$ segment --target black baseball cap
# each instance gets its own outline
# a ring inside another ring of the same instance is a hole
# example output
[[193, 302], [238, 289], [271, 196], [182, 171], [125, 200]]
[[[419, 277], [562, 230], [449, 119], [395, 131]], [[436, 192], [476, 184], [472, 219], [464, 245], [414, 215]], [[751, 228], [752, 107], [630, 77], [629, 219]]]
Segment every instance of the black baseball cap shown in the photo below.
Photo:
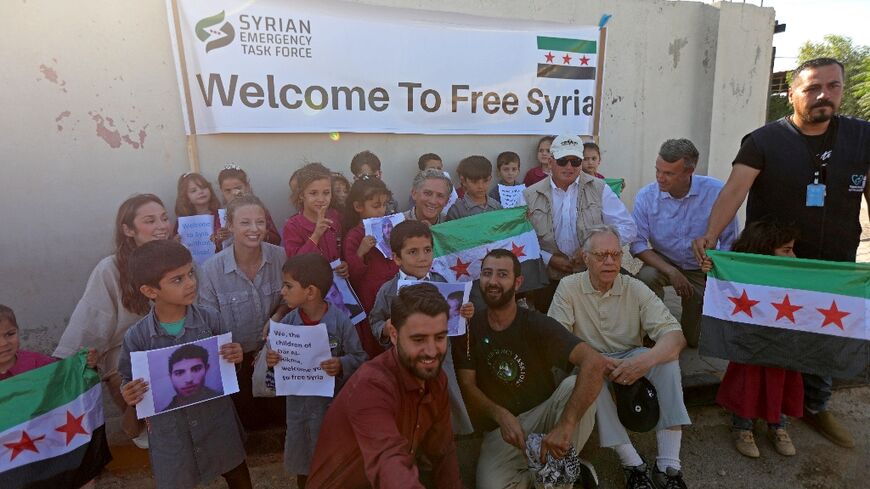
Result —
[[612, 383], [614, 391], [618, 417], [624, 427], [635, 432], [647, 432], [653, 429], [659, 421], [660, 413], [657, 392], [652, 383], [646, 377], [642, 377], [630, 385]]

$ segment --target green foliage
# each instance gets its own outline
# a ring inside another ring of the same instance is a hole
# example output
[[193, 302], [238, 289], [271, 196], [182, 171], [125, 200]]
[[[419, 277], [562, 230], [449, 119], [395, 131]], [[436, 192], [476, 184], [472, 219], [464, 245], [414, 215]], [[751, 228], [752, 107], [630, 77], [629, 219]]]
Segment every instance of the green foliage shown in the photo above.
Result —
[[870, 47], [861, 45], [854, 45], [851, 38], [837, 35], [827, 35], [821, 43], [806, 42], [801, 48], [798, 57], [797, 64], [819, 57], [829, 57], [837, 59], [845, 65], [845, 90], [839, 113], [846, 115], [850, 115], [870, 120]]
[[768, 101], [767, 118], [767, 122], [771, 122], [781, 118], [793, 112], [793, 109], [786, 96], [777, 94], [771, 94]]

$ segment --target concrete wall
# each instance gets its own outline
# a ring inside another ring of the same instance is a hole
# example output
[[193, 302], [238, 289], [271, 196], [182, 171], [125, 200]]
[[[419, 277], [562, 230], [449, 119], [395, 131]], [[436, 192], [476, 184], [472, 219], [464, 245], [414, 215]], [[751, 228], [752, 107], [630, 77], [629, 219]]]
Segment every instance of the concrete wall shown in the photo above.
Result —
[[[119, 202], [134, 192], [157, 192], [172, 209], [177, 176], [188, 169], [185, 139], [165, 6], [161, 1], [138, 2], [25, 0], [0, 2], [0, 17], [8, 21], [0, 33], [0, 104], [4, 109], [0, 124], [4, 190], [0, 194], [0, 302], [16, 308], [27, 346], [48, 352], [60, 335], [94, 264], [111, 251], [112, 222]], [[638, 0], [513, 2], [508, 0], [368, 0], [361, 3], [581, 24], [596, 24], [603, 13], [610, 13], [600, 133], [604, 175], [626, 177], [628, 184], [624, 199], [629, 205], [638, 189], [654, 179], [653, 163], [659, 144], [668, 137], [689, 137], [703, 153], [699, 172], [725, 176], [742, 134], [763, 123], [774, 11], [749, 5]], [[363, 149], [372, 149], [385, 163], [385, 179], [403, 203], [420, 153], [439, 152], [452, 170], [461, 157], [477, 152], [494, 158], [501, 150], [516, 150], [524, 159], [523, 173], [535, 160], [533, 136], [435, 136], [344, 134], [335, 142], [325, 134], [297, 135], [219, 135], [198, 137], [203, 174], [212, 179], [226, 162], [236, 162], [249, 170], [256, 193], [265, 200], [280, 227], [288, 215], [286, 182], [291, 172], [306, 161], [320, 161], [347, 173], [350, 156]]]

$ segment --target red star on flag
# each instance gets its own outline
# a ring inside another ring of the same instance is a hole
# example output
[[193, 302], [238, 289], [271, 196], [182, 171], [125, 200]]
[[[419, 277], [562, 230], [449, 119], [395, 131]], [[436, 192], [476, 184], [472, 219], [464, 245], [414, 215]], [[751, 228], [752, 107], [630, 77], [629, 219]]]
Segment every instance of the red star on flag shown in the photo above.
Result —
[[78, 417], [73, 416], [71, 412], [67, 411], [66, 418], [66, 423], [56, 428], [56, 431], [65, 433], [66, 437], [66, 444], [69, 445], [70, 443], [77, 434], [87, 435], [89, 434], [82, 426], [83, 419], [85, 415], [84, 413]]
[[583, 57], [579, 59], [581, 65], [588, 65], [590, 58], [589, 58], [584, 55]]
[[4, 446], [12, 450], [10, 461], [14, 460], [22, 451], [28, 450], [37, 453], [39, 452], [35, 445], [35, 442], [45, 439], [45, 435], [40, 436], [32, 439], [25, 431], [22, 431], [21, 439], [17, 442], [4, 444]]
[[823, 328], [830, 324], [834, 324], [842, 330], [844, 330], [842, 319], [850, 314], [849, 312], [841, 311], [837, 308], [836, 302], [832, 301], [831, 307], [829, 309], [815, 308], [825, 317], [821, 326]]
[[562, 59], [564, 64], [570, 64], [571, 59], [572, 59], [570, 55], [567, 54], [562, 57]]
[[793, 323], [795, 323], [794, 312], [803, 308], [802, 306], [796, 306], [791, 304], [787, 293], [781, 303], [771, 303], [772, 306], [777, 309], [777, 315], [774, 321], [777, 321], [782, 318], [786, 317]]
[[760, 302], [758, 301], [749, 299], [745, 289], [744, 289], [740, 297], [728, 297], [729, 300], [734, 303], [735, 307], [731, 314], [735, 315], [740, 312], [744, 312], [750, 317], [752, 317], [752, 312], [751, 308]]
[[521, 246], [517, 246], [512, 240], [511, 244], [512, 250], [511, 250], [514, 255], [518, 258], [525, 256], [527, 256], [524, 251], [524, 249], [525, 245]]
[[455, 265], [449, 268], [455, 273], [457, 280], [464, 275], [472, 276], [468, 273], [468, 268], [471, 264], [471, 262], [463, 263], [461, 259], [457, 256], [457, 261]]
[[554, 56], [551, 52], [548, 52], [545, 56], [547, 62], [549, 63], [553, 62]]

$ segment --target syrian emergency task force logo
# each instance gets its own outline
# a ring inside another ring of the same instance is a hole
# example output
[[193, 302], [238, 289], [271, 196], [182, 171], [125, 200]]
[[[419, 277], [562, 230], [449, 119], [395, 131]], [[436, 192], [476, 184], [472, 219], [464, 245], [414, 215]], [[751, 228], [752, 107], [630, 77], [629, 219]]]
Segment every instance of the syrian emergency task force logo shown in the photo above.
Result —
[[225, 21], [225, 11], [221, 11], [220, 13], [203, 19], [198, 22], [195, 27], [195, 34], [200, 41], [205, 43], [205, 49], [206, 53], [212, 50], [227, 46], [235, 39], [235, 31], [232, 25], [229, 21]]
[[524, 382], [526, 374], [526, 367], [524, 362], [512, 351], [505, 349], [497, 349], [490, 352], [487, 356], [487, 363], [491, 370], [502, 383], [518, 386]]

